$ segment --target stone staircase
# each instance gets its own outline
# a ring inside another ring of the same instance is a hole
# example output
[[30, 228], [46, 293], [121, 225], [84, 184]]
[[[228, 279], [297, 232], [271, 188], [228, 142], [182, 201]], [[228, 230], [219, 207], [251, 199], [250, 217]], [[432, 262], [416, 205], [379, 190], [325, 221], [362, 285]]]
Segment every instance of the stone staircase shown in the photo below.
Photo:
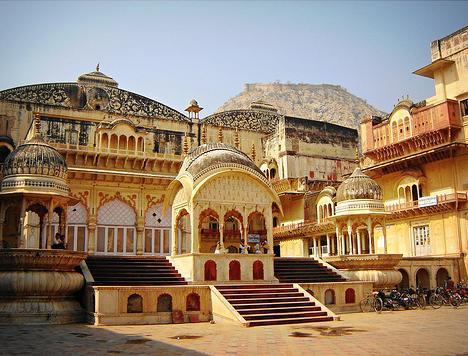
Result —
[[325, 266], [318, 261], [312, 258], [279, 257], [274, 259], [274, 273], [276, 278], [282, 283], [307, 283], [330, 282], [343, 282], [347, 280], [331, 269]]
[[244, 326], [253, 326], [302, 323], [334, 320], [333, 314], [324, 307], [315, 303], [312, 297], [296, 288], [291, 284], [242, 284], [234, 285], [228, 284], [215, 286], [226, 302], [230, 304], [240, 316], [240, 320]]
[[90, 256], [86, 259], [86, 263], [91, 274], [94, 279], [93, 285], [104, 286], [102, 285], [123, 286], [132, 285], [136, 286], [145, 285], [188, 285], [185, 280], [165, 257], [105, 256]]

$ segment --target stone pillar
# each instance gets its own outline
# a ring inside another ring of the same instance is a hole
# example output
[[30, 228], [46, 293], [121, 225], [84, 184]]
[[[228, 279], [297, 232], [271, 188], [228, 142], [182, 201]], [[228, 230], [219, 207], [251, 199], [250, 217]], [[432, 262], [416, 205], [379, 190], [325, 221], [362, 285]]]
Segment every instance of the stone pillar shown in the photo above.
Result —
[[331, 240], [329, 234], [326, 234], [327, 243], [327, 247], [328, 255], [331, 255], [331, 246], [330, 244]]
[[373, 234], [372, 227], [370, 226], [368, 226], [368, 234], [369, 250], [369, 254], [373, 254], [373, 243], [372, 238], [373, 240]]
[[[338, 254], [337, 253], [335, 243], [335, 241], [336, 235], [335, 237], [333, 236], [332, 235], [331, 242], [331, 253], [334, 255]], [[337, 244], [338, 246], [338, 243]]]
[[316, 257], [318, 256], [317, 249], [317, 241], [315, 237], [313, 237], [313, 243], [314, 251], [313, 255]]
[[382, 231], [383, 231], [384, 250], [384, 253], [387, 254], [387, 247], [386, 230], [386, 224], [384, 220]]
[[179, 236], [179, 232], [178, 228], [177, 223], [173, 223], [175, 224], [172, 224], [172, 249], [171, 256], [176, 256], [178, 253], [178, 246]]
[[220, 223], [222, 224], [219, 224], [220, 243], [220, 247], [221, 251], [224, 251], [224, 223]]
[[353, 254], [353, 244], [354, 246], [352, 239], [353, 241], [352, 234], [352, 228], [350, 224], [348, 222], [348, 245], [349, 243], [348, 250], [350, 255]]
[[269, 254], [273, 254], [273, 243], [274, 245], [273, 238], [273, 230], [272, 232], [273, 220], [271, 208], [271, 207], [266, 209], [265, 226], [267, 230], [267, 234], [268, 252]]
[[191, 231], [191, 252], [194, 253], [198, 253], [200, 249], [200, 240], [199, 242], [200, 236], [198, 226], [199, 217], [199, 213], [198, 208], [194, 208], [192, 216], [189, 215], [190, 219]]
[[321, 237], [319, 236], [317, 240], [318, 240], [318, 257], [322, 258], [320, 257], [322, 257], [321, 244]]
[[346, 255], [346, 250], [345, 237], [343, 233], [341, 236], [341, 255]]
[[144, 233], [144, 222], [138, 221], [136, 228], [136, 254], [138, 255], [142, 255], [143, 253]]
[[360, 230], [356, 230], [357, 246], [357, 253], [360, 255], [362, 251], [361, 250], [361, 235], [359, 231]]
[[88, 222], [88, 235], [87, 252], [92, 254], [95, 252], [96, 240], [96, 216], [94, 215], [89, 215]]

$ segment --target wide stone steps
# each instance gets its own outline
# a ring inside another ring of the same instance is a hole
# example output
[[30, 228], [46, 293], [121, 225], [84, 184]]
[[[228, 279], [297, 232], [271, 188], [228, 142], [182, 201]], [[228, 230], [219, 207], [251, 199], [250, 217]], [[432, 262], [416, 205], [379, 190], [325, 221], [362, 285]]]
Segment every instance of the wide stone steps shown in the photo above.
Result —
[[310, 258], [283, 258], [275, 258], [274, 263], [274, 268], [275, 276], [281, 283], [309, 283], [332, 282], [336, 282], [347, 281], [331, 269], [321, 264], [320, 262]]
[[301, 323], [319, 321], [331, 321], [334, 317], [328, 316], [327, 310], [322, 310], [322, 307], [318, 306], [305, 295], [291, 284], [258, 284], [256, 285], [225, 285], [216, 287], [225, 299], [237, 312], [245, 321], [245, 326], [252, 326]]
[[89, 270], [94, 279], [94, 285], [110, 285], [114, 286], [123, 285], [127, 286], [130, 285], [186, 285], [187, 283], [184, 279], [165, 257], [109, 256], [89, 256], [86, 261]]

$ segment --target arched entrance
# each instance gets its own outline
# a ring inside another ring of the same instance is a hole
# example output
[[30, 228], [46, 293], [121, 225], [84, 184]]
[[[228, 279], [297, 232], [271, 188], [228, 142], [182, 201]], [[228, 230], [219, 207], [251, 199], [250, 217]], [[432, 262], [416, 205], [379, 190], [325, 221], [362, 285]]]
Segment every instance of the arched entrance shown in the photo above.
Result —
[[67, 245], [67, 249], [75, 251], [87, 251], [88, 247], [88, 234], [87, 227], [88, 213], [86, 208], [84, 204], [80, 202], [74, 206], [68, 207], [67, 216], [67, 233], [66, 237]]
[[409, 288], [409, 276], [405, 269], [402, 269], [402, 268], [398, 270], [402, 275], [402, 279], [400, 283], [398, 285], [398, 289], [405, 289]]
[[416, 284], [418, 286], [416, 287], [429, 289], [430, 287], [430, 279], [429, 272], [424, 268], [422, 268], [418, 270], [416, 274]]
[[446, 280], [448, 279], [449, 275], [448, 271], [444, 268], [439, 268], [436, 275], [437, 287], [444, 287], [445, 285]]
[[191, 230], [191, 226], [190, 215], [184, 209], [179, 215], [177, 223], [177, 233], [178, 249], [177, 253], [180, 254], [191, 253], [191, 236], [192, 238]]
[[257, 211], [255, 211], [249, 215], [248, 220], [248, 234], [246, 242], [250, 247], [250, 251], [254, 251], [255, 245], [259, 244], [267, 239], [267, 235], [265, 222], [265, 218], [263, 214]]
[[241, 267], [240, 262], [236, 260], [232, 260], [229, 264], [229, 280], [241, 280]]
[[170, 253], [171, 239], [171, 217], [169, 213], [162, 214], [162, 204], [156, 204], [148, 209], [145, 215], [145, 230], [143, 247], [144, 249], [144, 254], [167, 255]]

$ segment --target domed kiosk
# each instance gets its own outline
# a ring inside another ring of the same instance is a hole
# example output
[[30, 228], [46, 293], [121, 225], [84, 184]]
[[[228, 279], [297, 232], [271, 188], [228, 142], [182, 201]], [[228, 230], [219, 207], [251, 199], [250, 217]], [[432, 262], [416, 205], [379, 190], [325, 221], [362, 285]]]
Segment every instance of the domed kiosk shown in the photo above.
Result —
[[391, 287], [399, 283], [401, 275], [395, 268], [403, 255], [397, 254], [388, 254], [386, 236], [386, 218], [388, 214], [385, 210], [382, 198], [382, 189], [375, 181], [361, 171], [359, 166], [353, 172], [338, 188], [336, 192], [336, 203], [335, 214], [331, 217], [335, 222], [338, 245], [338, 256], [329, 257], [325, 259], [334, 266], [344, 272], [347, 277], [353, 280], [374, 281], [374, 288], [382, 288]]
[[85, 257], [84, 253], [68, 251], [61, 249], [51, 249], [55, 234], [64, 235], [66, 230], [66, 213], [68, 205], [76, 203], [70, 195], [70, 190], [66, 180], [67, 174], [67, 165], [65, 159], [42, 139], [40, 132], [40, 121], [38, 116], [34, 119], [33, 135], [28, 141], [18, 147], [7, 156], [4, 162], [0, 196], [0, 324], [42, 324], [76, 322], [83, 320], [84, 312], [73, 296], [84, 285], [83, 276], [74, 270]]
[[[257, 279], [274, 281], [273, 266], [272, 207], [276, 206], [281, 209], [279, 197], [261, 171], [247, 155], [234, 147], [223, 143], [212, 143], [199, 146], [187, 154], [177, 177], [169, 186], [164, 207], [172, 206], [173, 235], [172, 244], [172, 261], [187, 280], [194, 282], [209, 282], [239, 280], [247, 281]], [[238, 266], [239, 270], [233, 271], [233, 266]]]

